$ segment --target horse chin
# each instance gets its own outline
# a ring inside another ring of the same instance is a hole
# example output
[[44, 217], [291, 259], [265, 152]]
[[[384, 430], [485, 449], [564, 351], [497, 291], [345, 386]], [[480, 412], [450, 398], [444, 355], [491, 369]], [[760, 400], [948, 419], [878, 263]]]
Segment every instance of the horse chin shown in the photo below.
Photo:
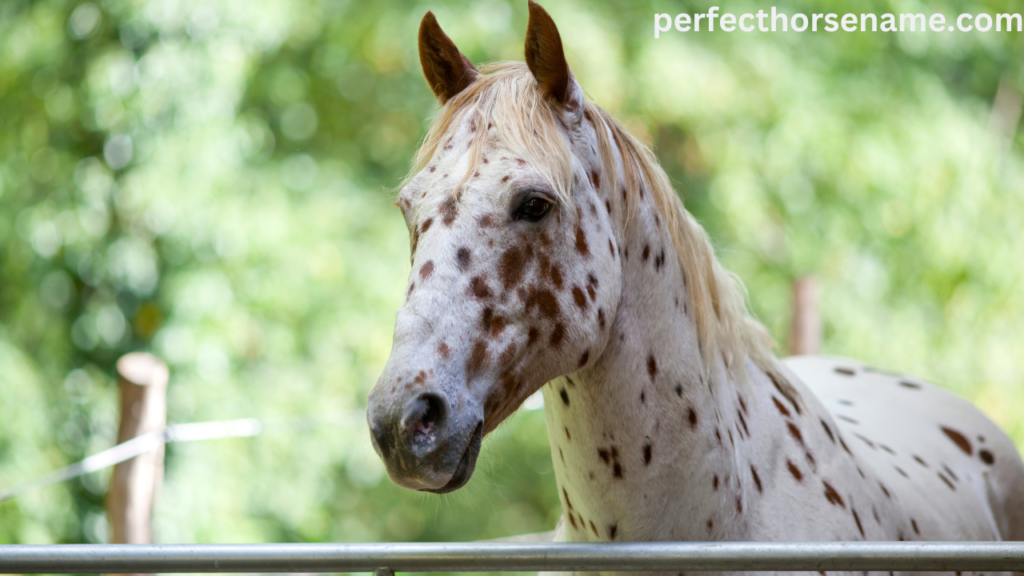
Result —
[[451, 478], [444, 486], [434, 489], [426, 488], [421, 490], [428, 492], [439, 494], [446, 494], [454, 491], [465, 485], [472, 476], [482, 443], [483, 431], [483, 424], [482, 422], [477, 425], [459, 462]]

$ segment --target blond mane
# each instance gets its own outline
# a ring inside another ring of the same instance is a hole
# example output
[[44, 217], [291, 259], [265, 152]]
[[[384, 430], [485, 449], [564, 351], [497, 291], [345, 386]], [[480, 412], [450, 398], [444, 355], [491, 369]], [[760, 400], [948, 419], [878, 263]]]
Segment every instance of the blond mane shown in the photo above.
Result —
[[[627, 132], [604, 111], [590, 102], [585, 102], [584, 114], [594, 124], [606, 177], [600, 179], [605, 188], [619, 181], [616, 152], [621, 156], [626, 193], [625, 207], [627, 227], [641, 198], [649, 194], [670, 232], [680, 268], [693, 303], [698, 339], [705, 372], [710, 384], [715, 381], [714, 360], [719, 353], [730, 376], [739, 383], [749, 382], [744, 360], [750, 359], [773, 380], [782, 393], [793, 401], [795, 394], [780, 373], [771, 350], [773, 343], [765, 328], [749, 314], [746, 304], [746, 293], [739, 279], [719, 264], [707, 233], [686, 210], [652, 151]], [[474, 128], [495, 128], [498, 139], [513, 153], [526, 160], [546, 178], [563, 204], [573, 208], [571, 189], [574, 172], [573, 156], [552, 104], [538, 91], [536, 81], [525, 64], [519, 61], [486, 65], [475, 82], [447, 102], [431, 127], [415, 157], [412, 170], [405, 182], [425, 168], [440, 147], [447, 146], [452, 134], [468, 113], [473, 113]], [[481, 159], [486, 138], [473, 138], [467, 171], [452, 192], [457, 199], [462, 187]]]

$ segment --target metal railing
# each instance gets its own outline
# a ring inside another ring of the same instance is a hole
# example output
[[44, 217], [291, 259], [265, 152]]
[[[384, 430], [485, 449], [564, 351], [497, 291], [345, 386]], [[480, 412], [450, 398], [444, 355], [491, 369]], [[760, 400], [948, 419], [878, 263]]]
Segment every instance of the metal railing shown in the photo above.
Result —
[[1024, 571], [1024, 542], [867, 542], [739, 543], [645, 542], [639, 543], [455, 543], [120, 545], [0, 545], [0, 573], [314, 572], [369, 572], [414, 571], [418, 572], [555, 571], [899, 571]]

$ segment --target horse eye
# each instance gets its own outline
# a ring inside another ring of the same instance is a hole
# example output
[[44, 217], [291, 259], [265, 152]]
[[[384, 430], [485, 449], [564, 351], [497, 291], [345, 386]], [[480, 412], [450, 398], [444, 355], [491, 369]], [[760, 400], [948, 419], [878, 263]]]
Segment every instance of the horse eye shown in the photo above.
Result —
[[516, 210], [514, 217], [515, 220], [525, 220], [529, 222], [538, 222], [551, 210], [552, 203], [543, 197], [533, 196], [526, 199]]

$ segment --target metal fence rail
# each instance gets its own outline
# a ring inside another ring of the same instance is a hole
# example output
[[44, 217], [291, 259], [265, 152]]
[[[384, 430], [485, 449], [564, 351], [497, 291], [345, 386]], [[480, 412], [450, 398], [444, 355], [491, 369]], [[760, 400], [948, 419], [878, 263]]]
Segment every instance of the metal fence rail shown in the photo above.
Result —
[[369, 572], [379, 570], [430, 572], [578, 570], [583, 571], [795, 571], [877, 570], [886, 571], [1024, 571], [1024, 542], [986, 542], [726, 543], [647, 542], [643, 543], [430, 543], [366, 544], [223, 544], [201, 545], [0, 545], [0, 573], [309, 572]]

